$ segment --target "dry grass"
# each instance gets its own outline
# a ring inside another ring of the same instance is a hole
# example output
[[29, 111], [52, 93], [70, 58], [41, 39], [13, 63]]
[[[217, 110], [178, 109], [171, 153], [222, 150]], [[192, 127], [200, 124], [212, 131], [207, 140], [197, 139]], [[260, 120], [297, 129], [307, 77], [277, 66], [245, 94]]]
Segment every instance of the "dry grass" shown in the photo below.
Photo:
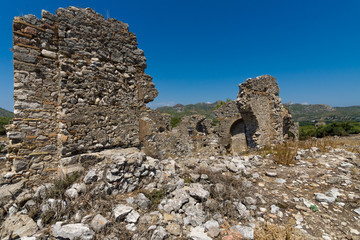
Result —
[[295, 157], [297, 153], [298, 147], [298, 143], [296, 142], [285, 142], [284, 144], [278, 145], [273, 148], [274, 162], [278, 164], [287, 165], [296, 163], [295, 162]]
[[298, 147], [298, 142], [292, 141], [288, 141], [284, 143], [274, 146], [265, 146], [259, 150], [257, 150], [256, 154], [258, 154], [264, 157], [269, 154], [273, 155], [275, 163], [285, 165], [294, 164], [295, 162], [295, 157], [297, 153]]
[[343, 137], [334, 137], [316, 138], [312, 138], [307, 140], [301, 141], [299, 141], [299, 148], [308, 149], [312, 148], [310, 147], [315, 147], [319, 148], [321, 152], [327, 152], [333, 148], [341, 148], [354, 153], [360, 154], [360, 139], [359, 135], [351, 135], [353, 136]]
[[304, 240], [306, 239], [302, 237], [297, 234], [296, 233], [292, 223], [289, 222], [289, 223], [284, 226], [281, 226], [273, 224], [267, 223], [256, 227], [254, 233], [254, 239], [261, 240]]
[[320, 149], [321, 152], [327, 152], [332, 149], [330, 148], [335, 148], [339, 145], [337, 141], [334, 137], [327, 137], [323, 138], [313, 138], [302, 141], [299, 141], [299, 148], [306, 149], [311, 149], [312, 147], [316, 147]]
[[207, 169], [200, 169], [196, 172], [199, 174], [205, 174], [208, 176], [208, 180], [212, 185], [210, 189], [210, 196], [213, 201], [213, 204], [208, 204], [209, 212], [218, 212], [222, 215], [228, 217], [229, 221], [234, 220], [234, 221], [239, 220], [239, 215], [236, 208], [233, 203], [234, 199], [242, 200], [246, 196], [246, 192], [242, 182], [242, 180], [239, 176], [235, 176], [231, 174], [224, 174], [221, 172], [214, 172]]
[[322, 153], [328, 152], [332, 149], [339, 148], [358, 154], [360, 154], [360, 138], [359, 134], [354, 136], [346, 137], [334, 137], [316, 138], [312, 138], [307, 140], [301, 141], [288, 141], [282, 144], [274, 146], [265, 146], [259, 150], [256, 151], [256, 153], [264, 157], [269, 154], [273, 155], [275, 163], [284, 165], [295, 164], [295, 158], [298, 149], [310, 149], [314, 147], [318, 148]]
[[241, 199], [245, 197], [244, 193], [244, 189], [241, 178], [232, 174], [228, 174], [220, 172], [214, 172], [207, 169], [199, 169], [197, 174], [206, 174], [208, 177], [208, 181], [213, 184], [222, 184], [224, 187], [224, 189], [219, 189], [216, 191], [213, 189], [210, 190], [211, 195], [214, 199], [218, 199], [222, 201], [237, 199]]

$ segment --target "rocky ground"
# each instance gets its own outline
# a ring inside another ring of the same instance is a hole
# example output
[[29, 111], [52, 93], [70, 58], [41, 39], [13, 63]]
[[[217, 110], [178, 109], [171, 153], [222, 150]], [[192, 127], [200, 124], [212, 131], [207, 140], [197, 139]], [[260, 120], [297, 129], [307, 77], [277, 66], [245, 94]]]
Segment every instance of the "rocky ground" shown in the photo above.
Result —
[[277, 153], [270, 151], [260, 151], [241, 156], [221, 156], [209, 154], [209, 156], [188, 156], [183, 158], [159, 160], [150, 157], [136, 149], [116, 149], [62, 159], [66, 177], [50, 179], [43, 173], [26, 171], [18, 173], [12, 172], [10, 166], [3, 157], [1, 158], [0, 197], [0, 210], [1, 222], [0, 239], [92, 239], [152, 239], [192, 239], [196, 240], [219, 239], [225, 240], [238, 239], [360, 239], [360, 158], [359, 153], [360, 135], [347, 139], [348, 144], [327, 146], [311, 144], [302, 144], [302, 148], [297, 149], [294, 163], [287, 165], [273, 163]]

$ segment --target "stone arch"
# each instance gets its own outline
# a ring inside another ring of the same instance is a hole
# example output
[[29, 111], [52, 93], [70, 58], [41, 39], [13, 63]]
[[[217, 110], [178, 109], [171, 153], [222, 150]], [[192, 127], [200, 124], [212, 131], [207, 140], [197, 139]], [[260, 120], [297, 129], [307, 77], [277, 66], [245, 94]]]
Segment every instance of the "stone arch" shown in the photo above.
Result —
[[247, 150], [248, 146], [246, 138], [246, 127], [243, 119], [241, 118], [236, 120], [231, 124], [229, 131], [229, 132], [231, 136], [231, 152], [234, 153], [241, 153]]

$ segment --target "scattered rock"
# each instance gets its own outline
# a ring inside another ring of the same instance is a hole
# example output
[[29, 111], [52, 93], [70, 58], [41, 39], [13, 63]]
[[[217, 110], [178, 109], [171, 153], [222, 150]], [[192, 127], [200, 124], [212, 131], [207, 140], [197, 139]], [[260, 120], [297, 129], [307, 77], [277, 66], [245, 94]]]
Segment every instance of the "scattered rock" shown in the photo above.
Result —
[[55, 224], [51, 226], [51, 230], [52, 236], [57, 237], [55, 238], [74, 240], [78, 239], [83, 240], [89, 240], [93, 239], [95, 235], [93, 231], [85, 224], [81, 223], [71, 224], [61, 225], [64, 223], [60, 222], [56, 222]]
[[270, 172], [268, 171], [264, 174], [266, 174], [266, 176], [272, 177], [276, 177], [277, 175], [277, 173], [275, 172]]
[[232, 227], [232, 229], [238, 231], [245, 239], [249, 239], [250, 240], [254, 239], [254, 229], [251, 227], [244, 226], [238, 225], [236, 225]]
[[121, 204], [118, 204], [113, 210], [113, 215], [114, 213], [115, 220], [120, 221], [122, 221], [132, 210], [133, 212], [133, 208], [132, 207]]
[[135, 200], [135, 202], [141, 209], [146, 210], [151, 206], [151, 201], [142, 193], [140, 193]]
[[169, 235], [163, 227], [160, 226], [156, 228], [153, 233], [150, 240], [162, 240], [164, 239]]
[[166, 228], [166, 231], [173, 235], [178, 236], [181, 234], [181, 226], [179, 224], [175, 223], [169, 223]]
[[191, 227], [190, 233], [188, 237], [191, 239], [196, 240], [211, 240], [211, 238], [204, 232], [204, 228], [199, 226], [196, 227], [192, 228]]
[[316, 193], [316, 200], [320, 202], [324, 202], [331, 203], [335, 201], [335, 198], [334, 197], [330, 197], [325, 195], [321, 193]]
[[98, 232], [105, 228], [108, 223], [109, 225], [109, 221], [106, 218], [99, 214], [98, 214], [92, 219], [91, 224], [92, 229], [93, 229]]
[[24, 185], [25, 181], [20, 181], [20, 182], [13, 184], [4, 185], [0, 187], [0, 200], [11, 197], [18, 195], [21, 192]]
[[27, 215], [24, 215], [20, 213], [7, 217], [1, 228], [1, 236], [5, 237], [6, 235], [7, 237], [10, 232], [12, 232], [12, 236], [18, 236], [23, 237], [30, 236], [36, 233], [38, 229], [38, 227], [34, 220]]
[[140, 216], [140, 215], [137, 211], [133, 210], [126, 216], [125, 221], [129, 223], [136, 223], [138, 220]]
[[204, 226], [206, 230], [208, 235], [213, 238], [217, 237], [220, 233], [220, 227], [217, 221], [212, 219], [212, 220], [207, 221], [204, 225]]
[[204, 190], [201, 184], [192, 184], [189, 190], [189, 192], [190, 196], [200, 201], [206, 201], [210, 194], [208, 191]]

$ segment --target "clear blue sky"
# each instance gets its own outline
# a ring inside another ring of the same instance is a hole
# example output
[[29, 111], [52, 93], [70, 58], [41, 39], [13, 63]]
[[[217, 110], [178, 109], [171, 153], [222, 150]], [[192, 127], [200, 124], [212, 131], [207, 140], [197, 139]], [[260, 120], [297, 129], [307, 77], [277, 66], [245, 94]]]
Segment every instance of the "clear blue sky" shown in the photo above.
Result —
[[34, 14], [40, 18], [41, 10], [45, 9], [53, 13], [59, 7], [75, 6], [82, 7], [90, 7], [102, 14], [128, 23], [132, 32], [136, 33], [140, 48], [144, 50], [148, 65], [146, 72], [151, 75], [160, 93], [152, 106], [180, 103], [213, 102], [220, 99], [236, 98], [239, 84], [249, 78], [265, 74], [269, 74], [277, 78], [281, 91], [280, 95], [284, 102], [305, 103], [322, 103], [338, 106], [360, 105], [360, 0], [233, 0], [214, 1], [210, 0], [170, 0], [66, 1], [40, 1], [18, 0], [16, 1], [4, 1], [0, 10], [1, 25], [0, 52], [0, 79], [1, 83], [0, 94], [0, 107], [13, 110], [13, 81], [12, 54], [10, 50], [12, 46], [12, 21], [14, 16]]

